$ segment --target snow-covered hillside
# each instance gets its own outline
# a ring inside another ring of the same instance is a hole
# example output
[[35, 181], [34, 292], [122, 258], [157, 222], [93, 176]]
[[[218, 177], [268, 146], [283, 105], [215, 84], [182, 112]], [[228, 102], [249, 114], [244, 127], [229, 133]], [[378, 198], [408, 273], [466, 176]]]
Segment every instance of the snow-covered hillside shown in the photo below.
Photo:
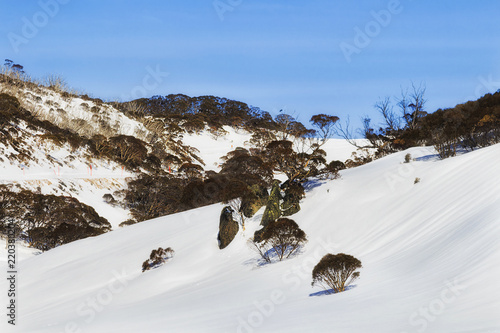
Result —
[[[104, 202], [102, 195], [127, 188], [126, 179], [136, 175], [115, 162], [92, 157], [83, 149], [73, 150], [68, 143], [58, 146], [47, 140], [42, 139], [43, 133], [30, 130], [23, 120], [18, 127], [20, 140], [20, 144], [15, 149], [11, 145], [0, 142], [0, 174], [0, 184], [15, 184], [22, 188], [47, 194], [71, 196], [92, 207], [110, 222], [113, 228], [117, 228], [120, 223], [130, 218], [128, 211], [116, 205], [110, 205]], [[198, 134], [183, 134], [183, 143], [197, 148], [205, 164], [205, 170], [220, 171], [219, 165], [222, 161], [221, 157], [237, 147], [250, 148], [251, 133], [225, 126], [226, 135], [216, 138], [206, 130]], [[325, 145], [328, 160], [337, 159], [344, 161], [350, 157], [355, 148], [343, 140], [331, 139]], [[20, 148], [30, 152], [30, 158], [22, 162], [17, 159]], [[134, 128], [132, 122], [129, 127]], [[73, 107], [71, 112], [76, 112]], [[63, 102], [62, 97], [59, 102]]]
[[[300, 255], [282, 262], [261, 266], [257, 264], [258, 255], [249, 248], [247, 241], [258, 227], [262, 211], [246, 223], [247, 227], [225, 250], [218, 250], [217, 235], [221, 205], [217, 204], [141, 223], [96, 237], [70, 243], [22, 261], [19, 266], [18, 326], [11, 328], [2, 320], [2, 332], [335, 332], [500, 332], [500, 285], [498, 281], [500, 256], [500, 178], [498, 172], [500, 144], [445, 160], [437, 160], [432, 148], [417, 148], [394, 154], [360, 167], [342, 171], [342, 179], [311, 183], [300, 212], [292, 217], [307, 234], [309, 241]], [[332, 253], [345, 252], [362, 260], [361, 276], [354, 288], [340, 294], [324, 295], [310, 285], [312, 267], [328, 252]], [[141, 274], [141, 264], [159, 246], [175, 249], [174, 259], [157, 269]], [[415, 161], [403, 164], [405, 153], [411, 153]], [[6, 290], [6, 280], [1, 278], [0, 289]]]
[[[200, 134], [185, 134], [182, 141], [189, 146], [196, 147], [199, 151], [205, 163], [205, 169], [210, 170], [219, 171], [218, 165], [222, 162], [221, 157], [238, 147], [246, 148], [247, 149], [252, 147], [250, 142], [251, 134], [244, 130], [237, 130], [228, 126], [224, 126], [224, 130], [227, 134], [217, 138], [205, 131]], [[326, 158], [328, 161], [337, 160], [344, 162], [358, 149], [343, 139], [327, 139], [322, 148], [327, 154]], [[361, 145], [367, 141], [363, 139], [357, 139], [356, 142]]]
[[148, 131], [142, 123], [128, 117], [111, 105], [98, 100], [86, 99], [59, 92], [40, 86], [21, 89], [9, 89], [0, 84], [0, 89], [12, 94], [18, 98], [22, 106], [28, 110], [39, 119], [47, 120], [63, 128], [70, 128], [75, 131], [84, 136], [89, 135], [101, 134], [106, 136], [119, 135], [129, 135], [144, 139], [148, 136]]
[[[14, 185], [17, 190], [25, 189], [39, 193], [74, 197], [81, 202], [93, 207], [98, 213], [109, 221], [115, 230], [120, 223], [131, 218], [128, 211], [118, 205], [110, 205], [103, 200], [103, 195], [126, 189], [127, 181], [139, 173], [130, 171], [115, 159], [98, 155], [85, 145], [71, 146], [69, 142], [57, 143], [51, 130], [64, 130], [78, 134], [80, 140], [88, 139], [98, 134], [108, 138], [120, 135], [134, 136], [149, 143], [152, 138], [163, 135], [161, 125], [154, 133], [145, 128], [149, 117], [144, 117], [143, 123], [126, 115], [111, 104], [83, 96], [79, 97], [56, 89], [52, 89], [33, 83], [18, 81], [0, 80], [0, 92], [15, 97], [15, 101], [38, 121], [48, 121], [49, 127], [35, 126], [27, 119], [9, 119], [8, 128], [0, 134], [0, 184]], [[205, 170], [220, 171], [221, 157], [237, 147], [250, 147], [251, 133], [224, 125], [224, 135], [216, 137], [207, 130], [197, 134], [182, 133], [165, 141], [166, 145], [158, 145], [168, 153], [188, 156], [190, 148], [203, 159]], [[325, 145], [329, 159], [347, 160], [355, 149], [342, 140], [331, 140]], [[180, 165], [163, 165], [174, 173]], [[154, 149], [150, 146], [146, 146], [150, 153]], [[127, 107], [134, 108], [134, 102]]]

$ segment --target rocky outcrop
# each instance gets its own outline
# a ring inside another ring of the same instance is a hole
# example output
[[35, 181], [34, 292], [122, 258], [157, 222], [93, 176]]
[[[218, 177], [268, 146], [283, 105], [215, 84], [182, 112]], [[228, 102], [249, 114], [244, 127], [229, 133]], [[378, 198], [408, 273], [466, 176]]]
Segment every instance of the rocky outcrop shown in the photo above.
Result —
[[264, 213], [260, 224], [265, 227], [267, 225], [271, 222], [276, 220], [281, 216], [280, 201], [282, 198], [280, 191], [280, 181], [274, 179], [273, 183], [270, 195], [269, 195]]
[[286, 184], [285, 193], [281, 206], [282, 212], [282, 216], [289, 216], [294, 214], [300, 211], [300, 201], [305, 195], [304, 189], [300, 183], [292, 183], [290, 184]]
[[253, 217], [258, 210], [267, 203], [269, 195], [268, 191], [264, 186], [255, 184], [250, 187], [251, 194], [243, 199], [241, 206], [241, 210], [245, 217], [249, 218]]
[[219, 244], [219, 249], [223, 249], [229, 245], [235, 237], [238, 232], [239, 228], [238, 222], [233, 219], [233, 209], [229, 206], [225, 206], [222, 211], [220, 218], [218, 238]]

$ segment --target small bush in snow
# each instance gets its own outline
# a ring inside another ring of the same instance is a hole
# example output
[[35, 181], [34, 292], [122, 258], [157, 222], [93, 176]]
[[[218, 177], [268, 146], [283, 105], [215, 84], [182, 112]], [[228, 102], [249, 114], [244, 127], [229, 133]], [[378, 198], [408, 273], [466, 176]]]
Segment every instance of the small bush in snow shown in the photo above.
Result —
[[108, 193], [103, 195], [103, 199], [106, 203], [111, 204], [116, 203], [116, 201], [112, 194]]
[[174, 250], [169, 247], [165, 249], [164, 250], [161, 246], [157, 249], [152, 251], [149, 259], [143, 262], [142, 267], [142, 272], [144, 272], [151, 269], [156, 268], [162, 265], [168, 260], [172, 258], [174, 254]]
[[279, 218], [279, 219], [267, 225], [258, 238], [258, 242], [254, 239], [253, 244], [255, 248], [261, 256], [266, 262], [270, 263], [272, 258], [275, 257], [280, 261], [287, 258], [296, 253], [297, 253], [301, 246], [307, 242], [307, 238], [305, 232], [301, 229], [299, 227], [295, 221], [287, 218]]
[[332, 291], [336, 293], [345, 291], [346, 288], [359, 277], [360, 273], [355, 271], [362, 267], [361, 261], [350, 255], [340, 253], [335, 255], [331, 254], [326, 254], [314, 268], [312, 274], [313, 280], [312, 285], [319, 285], [328, 291]]
[[420, 178], [416, 177], [418, 178], [415, 178], [414, 183], [415, 184], [419, 183], [420, 182]]
[[120, 223], [119, 226], [119, 227], [123, 227], [131, 225], [138, 223], [136, 220], [132, 219], [129, 219], [125, 221]]
[[405, 156], [404, 163], [408, 163], [410, 162], [412, 158], [410, 153], [407, 153]]

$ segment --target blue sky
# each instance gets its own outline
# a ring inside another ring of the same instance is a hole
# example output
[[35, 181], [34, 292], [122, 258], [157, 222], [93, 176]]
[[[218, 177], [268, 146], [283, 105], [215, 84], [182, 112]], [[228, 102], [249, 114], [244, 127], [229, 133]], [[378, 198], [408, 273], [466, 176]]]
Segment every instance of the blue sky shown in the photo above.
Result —
[[500, 21], [498, 17], [500, 2], [496, 0], [471, 1], [457, 0], [428, 1], [404, 0], [367, 1], [301, 0], [156, 0], [146, 1], [42, 0], [38, 1], [3, 1], [0, 16], [0, 48], [2, 56], [22, 65], [34, 78], [56, 73], [63, 76], [70, 86], [93, 96], [111, 100], [179, 93], [190, 95], [214, 95], [243, 101], [276, 114], [281, 108], [298, 116], [299, 120], [306, 122], [312, 114], [326, 113], [345, 118], [349, 115], [355, 122], [365, 114], [377, 119], [372, 105], [381, 97], [399, 95], [401, 87], [407, 87], [413, 82], [426, 84], [427, 111], [448, 107], [500, 89]]

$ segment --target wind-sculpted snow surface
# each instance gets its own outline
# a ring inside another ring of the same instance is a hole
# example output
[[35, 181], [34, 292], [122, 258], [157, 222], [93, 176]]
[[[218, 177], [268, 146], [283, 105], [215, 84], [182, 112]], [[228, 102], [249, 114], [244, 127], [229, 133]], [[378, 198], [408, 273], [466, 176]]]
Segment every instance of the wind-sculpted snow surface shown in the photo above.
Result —
[[[262, 210], [246, 222], [246, 231], [240, 230], [233, 242], [225, 249], [219, 250], [217, 242], [218, 223], [222, 205], [214, 205], [137, 224], [96, 237], [74, 242], [22, 261], [19, 266], [18, 326], [9, 328], [4, 317], [0, 327], [3, 332], [261, 332], [500, 332], [500, 327], [500, 195], [500, 179], [498, 172], [500, 144], [441, 161], [430, 148], [416, 148], [389, 156], [360, 167], [343, 171], [340, 179], [310, 184], [300, 212], [292, 217], [305, 232], [309, 241], [299, 254], [281, 262], [259, 266], [258, 256], [246, 243], [259, 226]], [[328, 295], [311, 286], [313, 268], [325, 254], [341, 252], [352, 255], [362, 262], [361, 275], [353, 287], [343, 293]], [[176, 255], [168, 264], [143, 274], [140, 265], [153, 249], [166, 244], [176, 250]], [[402, 163], [407, 152], [415, 159], [409, 163]], [[1, 279], [0, 290], [7, 290], [6, 280]]]

